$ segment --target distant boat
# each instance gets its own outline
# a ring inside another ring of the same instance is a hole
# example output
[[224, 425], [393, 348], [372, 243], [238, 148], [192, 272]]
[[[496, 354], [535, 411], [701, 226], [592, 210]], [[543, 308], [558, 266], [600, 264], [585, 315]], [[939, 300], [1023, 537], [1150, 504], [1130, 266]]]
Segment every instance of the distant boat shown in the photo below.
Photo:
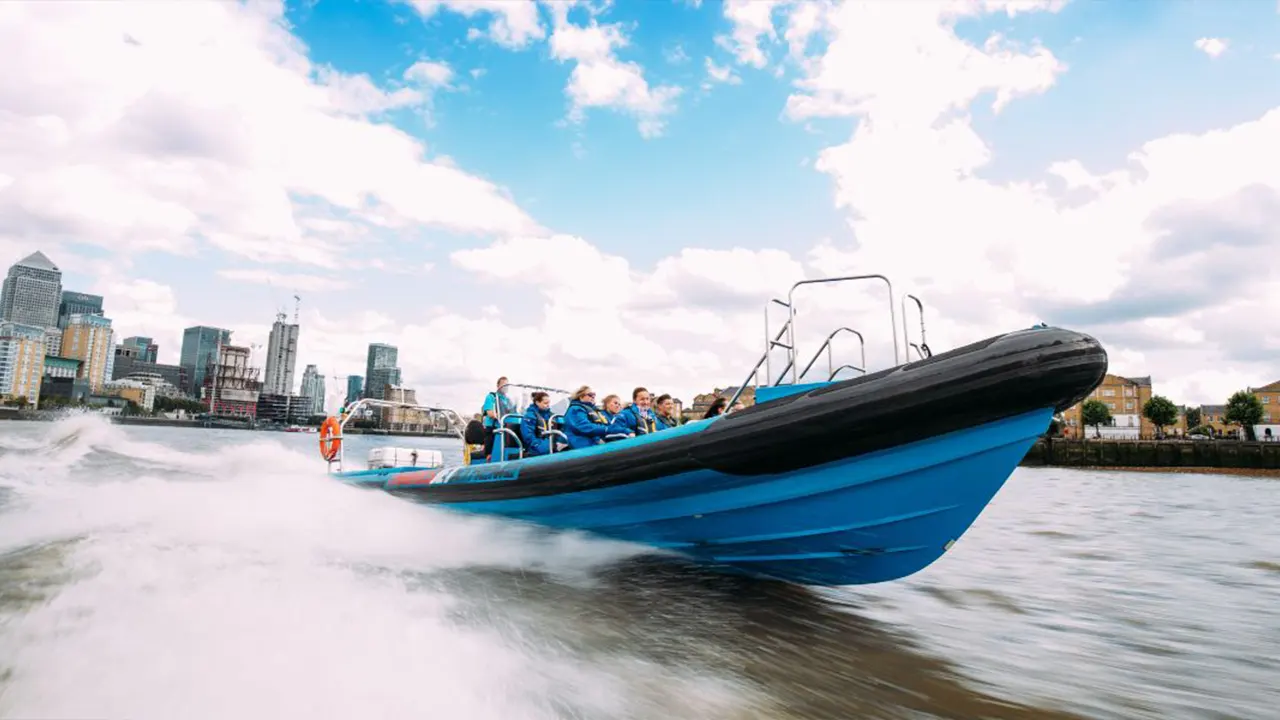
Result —
[[[986, 507], [1057, 413], [1077, 403], [1102, 382], [1108, 366], [1107, 353], [1092, 336], [1045, 326], [1006, 333], [935, 356], [924, 342], [923, 305], [910, 294], [921, 310], [921, 343], [904, 342], [920, 359], [868, 375], [860, 366], [845, 366], [864, 375], [839, 381], [830, 356], [830, 339], [845, 328], [832, 333], [803, 372], [796, 370], [793, 301], [782, 302], [789, 317], [776, 337], [766, 328], [766, 342], [787, 351], [788, 360], [777, 382], [758, 384], [753, 407], [655, 433], [537, 457], [523, 458], [516, 415], [506, 416], [492, 463], [485, 463], [463, 439], [465, 464], [442, 468], [440, 461], [342, 472], [341, 428], [352, 415], [328, 419], [320, 432], [322, 453], [344, 481], [462, 512], [495, 515], [562, 529], [575, 529], [682, 554], [719, 570], [810, 585], [852, 585], [896, 580], [924, 569], [950, 549]], [[798, 383], [827, 350], [829, 372], [824, 382]], [[412, 407], [449, 416], [458, 428], [462, 420], [450, 409]], [[747, 380], [769, 363], [766, 352]], [[880, 275], [818, 281], [882, 279]]]

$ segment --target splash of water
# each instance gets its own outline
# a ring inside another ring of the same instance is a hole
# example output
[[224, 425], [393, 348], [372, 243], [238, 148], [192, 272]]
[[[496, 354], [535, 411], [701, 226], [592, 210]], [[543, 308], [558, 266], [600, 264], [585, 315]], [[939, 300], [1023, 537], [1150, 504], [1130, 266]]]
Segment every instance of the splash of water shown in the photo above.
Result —
[[[643, 551], [639, 548], [449, 513], [333, 482], [306, 455], [249, 434], [210, 452], [192, 452], [175, 443], [141, 441], [141, 434], [89, 416], [75, 416], [21, 434], [5, 433], [0, 485], [10, 492], [0, 503], [0, 583], [59, 578], [18, 598], [0, 599], [0, 716], [175, 718], [279, 717], [614, 718], [647, 716], [665, 703], [668, 716], [699, 705], [697, 717], [728, 717], [743, 708], [743, 692], [713, 677], [682, 676], [626, 657], [589, 667], [552, 647], [524, 639], [518, 629], [479, 625], [466, 619], [477, 610], [474, 593], [464, 603], [439, 585], [415, 581], [447, 570], [478, 566], [546, 572], [586, 583], [592, 569]], [[641, 699], [638, 687], [660, 688]]]

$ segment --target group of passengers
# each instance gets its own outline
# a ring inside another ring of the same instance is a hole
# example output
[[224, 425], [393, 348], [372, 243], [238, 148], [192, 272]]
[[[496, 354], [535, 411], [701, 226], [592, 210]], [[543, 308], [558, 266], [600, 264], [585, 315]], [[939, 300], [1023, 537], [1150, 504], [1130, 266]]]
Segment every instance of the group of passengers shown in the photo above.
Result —
[[[541, 390], [531, 393], [531, 402], [520, 420], [518, 432], [525, 457], [549, 454], [555, 441], [555, 451], [572, 450], [675, 428], [680, 424], [675, 401], [669, 394], [660, 394], [655, 399], [645, 387], [637, 387], [632, 391], [631, 402], [624, 406], [618, 395], [608, 394], [597, 406], [595, 390], [585, 384], [570, 395], [568, 406], [561, 419], [553, 417], [550, 394]], [[497, 381], [497, 389], [486, 396], [481, 412], [484, 429], [484, 457], [491, 457], [501, 419], [516, 412], [514, 403], [504, 392], [509, 380], [504, 376]], [[719, 397], [703, 417], [710, 418], [725, 412], [727, 400]], [[505, 445], [512, 446], [508, 435]]]

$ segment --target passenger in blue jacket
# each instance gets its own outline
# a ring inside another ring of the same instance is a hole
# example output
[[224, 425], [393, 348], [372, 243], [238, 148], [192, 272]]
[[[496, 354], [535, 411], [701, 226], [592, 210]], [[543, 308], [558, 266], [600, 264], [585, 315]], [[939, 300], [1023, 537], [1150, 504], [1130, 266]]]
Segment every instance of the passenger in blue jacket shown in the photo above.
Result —
[[613, 419], [610, 426], [610, 434], [640, 435], [657, 431], [656, 420], [650, 407], [651, 401], [650, 393], [644, 387], [638, 387], [633, 390], [633, 400], [632, 404], [621, 410]]
[[601, 443], [609, 431], [610, 425], [601, 411], [594, 405], [595, 393], [589, 386], [582, 386], [571, 397], [570, 403], [564, 415], [564, 431], [570, 449], [578, 449]]
[[522, 419], [520, 432], [525, 457], [544, 455], [550, 453], [550, 444], [555, 436], [548, 437], [547, 432], [552, 429], [551, 422], [552, 414], [550, 409], [551, 401], [548, 393], [541, 391], [535, 391], [531, 396], [532, 402], [526, 411]]

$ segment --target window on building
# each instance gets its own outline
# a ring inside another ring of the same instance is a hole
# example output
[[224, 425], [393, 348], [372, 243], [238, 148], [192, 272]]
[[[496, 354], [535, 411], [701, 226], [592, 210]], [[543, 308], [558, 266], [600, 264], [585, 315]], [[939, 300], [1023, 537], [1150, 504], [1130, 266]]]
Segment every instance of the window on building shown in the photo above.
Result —
[[1114, 388], [1108, 388], [1103, 390], [1103, 396], [1109, 397], [1113, 397], [1117, 394]]

